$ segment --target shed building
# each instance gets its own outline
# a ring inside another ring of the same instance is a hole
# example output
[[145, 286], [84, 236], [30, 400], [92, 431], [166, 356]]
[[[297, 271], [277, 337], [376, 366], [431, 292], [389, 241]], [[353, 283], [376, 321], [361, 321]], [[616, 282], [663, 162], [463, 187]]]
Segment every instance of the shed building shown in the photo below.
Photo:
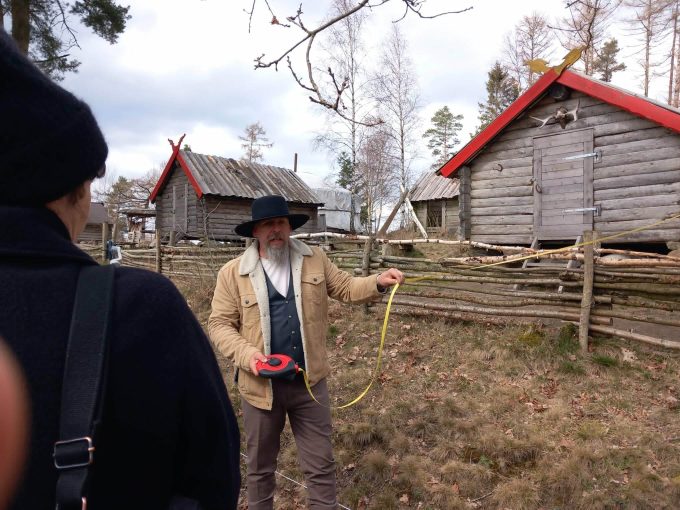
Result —
[[[678, 212], [680, 196], [680, 111], [571, 70], [566, 70], [559, 74], [552, 68], [439, 170], [444, 177], [458, 176], [461, 182], [460, 201], [461, 238], [499, 244], [528, 244], [534, 241], [574, 241], [584, 230], [596, 230], [600, 237], [625, 232], [657, 222], [670, 214]], [[620, 236], [615, 242], [642, 242], [665, 243], [680, 239], [680, 221], [672, 220], [645, 230]]]
[[454, 236], [458, 234], [459, 224], [459, 181], [455, 178], [446, 178], [434, 173], [428, 172], [421, 177], [409, 193], [409, 199], [420, 222], [426, 230], [428, 234]]
[[83, 231], [78, 237], [77, 242], [93, 243], [94, 242], [101, 243], [106, 233], [106, 240], [110, 239], [113, 225], [109, 219], [105, 205], [99, 202], [92, 202], [91, 204], [86, 226]]
[[240, 161], [234, 159], [201, 154], [179, 149], [180, 143], [174, 145], [172, 154], [150, 196], [150, 201], [156, 204], [156, 227], [164, 238], [174, 231], [174, 238], [227, 240], [241, 239], [234, 233], [234, 226], [251, 219], [251, 204], [255, 198], [274, 194], [283, 196], [288, 203], [290, 212], [306, 214], [311, 218], [298, 232], [318, 232], [318, 208], [320, 204], [312, 191], [293, 171], [278, 167]]

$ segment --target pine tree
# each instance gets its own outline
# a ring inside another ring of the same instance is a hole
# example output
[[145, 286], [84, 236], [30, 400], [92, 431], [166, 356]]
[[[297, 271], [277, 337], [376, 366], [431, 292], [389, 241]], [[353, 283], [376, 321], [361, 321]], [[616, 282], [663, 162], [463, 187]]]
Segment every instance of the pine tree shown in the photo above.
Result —
[[0, 0], [0, 23], [5, 13], [9, 13], [11, 20], [11, 34], [19, 49], [26, 54], [47, 74], [55, 80], [61, 80], [65, 72], [75, 72], [80, 64], [76, 59], [69, 59], [69, 50], [74, 47], [79, 47], [76, 30], [72, 28], [73, 22], [71, 15], [76, 16], [82, 24], [88, 27], [97, 35], [112, 44], [116, 43], [118, 36], [125, 31], [127, 20], [131, 19], [129, 14], [130, 6], [119, 5], [115, 0], [77, 0], [72, 4], [58, 0], [24, 0], [14, 1]]
[[423, 138], [428, 138], [428, 148], [432, 150], [432, 155], [436, 158], [432, 165], [432, 168], [438, 168], [444, 165], [455, 153], [453, 149], [459, 143], [458, 134], [462, 128], [463, 114], [453, 115], [447, 106], [436, 111], [431, 120], [433, 127], [429, 129], [423, 134]]
[[616, 38], [613, 38], [602, 45], [599, 56], [593, 63], [593, 70], [600, 73], [600, 79], [606, 82], [611, 82], [613, 73], [627, 69], [625, 63], [617, 63], [617, 55], [620, 50], [618, 46], [618, 42]]
[[488, 73], [488, 79], [486, 83], [486, 89], [488, 94], [486, 103], [478, 103], [479, 109], [479, 114], [478, 119], [480, 123], [474, 135], [478, 134], [485, 128], [513, 102], [519, 95], [519, 86], [515, 79], [511, 77], [508, 71], [497, 61]]

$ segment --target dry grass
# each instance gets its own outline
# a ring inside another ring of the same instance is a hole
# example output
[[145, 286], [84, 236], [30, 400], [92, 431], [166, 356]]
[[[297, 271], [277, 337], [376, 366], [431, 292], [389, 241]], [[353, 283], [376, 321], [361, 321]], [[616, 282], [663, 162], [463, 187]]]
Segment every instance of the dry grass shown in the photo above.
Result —
[[[468, 508], [515, 509], [680, 508], [680, 356], [614, 340], [594, 339], [589, 354], [580, 355], [574, 329], [515, 325], [499, 326], [428, 319], [391, 318], [383, 369], [367, 396], [357, 405], [334, 413], [334, 437], [340, 502], [354, 509], [449, 509]], [[334, 373], [328, 381], [332, 399], [337, 406], [354, 398], [368, 384], [375, 357], [382, 317], [378, 313], [364, 314], [362, 306], [331, 305], [328, 349]], [[304, 491], [279, 477], [276, 509], [305, 508]], [[287, 476], [302, 480], [289, 430], [283, 435], [280, 468]], [[213, 289], [184, 289], [191, 305], [207, 306]], [[635, 352], [635, 360], [623, 362], [622, 346]], [[238, 410], [238, 399], [229, 380], [232, 399]], [[198, 317], [207, 318], [205, 308], [197, 309]]]

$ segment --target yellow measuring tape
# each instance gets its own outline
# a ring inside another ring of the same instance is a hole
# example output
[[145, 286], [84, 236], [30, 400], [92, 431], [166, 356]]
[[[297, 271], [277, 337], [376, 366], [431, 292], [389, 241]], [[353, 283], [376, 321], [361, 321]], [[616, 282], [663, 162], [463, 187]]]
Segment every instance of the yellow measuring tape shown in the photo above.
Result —
[[[470, 270], [475, 270], [507, 264], [513, 262], [539, 258], [552, 254], [560, 253], [584, 246], [610, 240], [634, 233], [649, 229], [671, 220], [680, 218], [680, 213], [676, 213], [663, 219], [648, 225], [603, 237], [590, 241], [578, 243], [566, 247], [549, 250], [543, 250], [533, 254], [516, 257], [511, 257], [502, 261], [470, 267]], [[334, 409], [342, 409], [350, 407], [360, 401], [368, 392], [376, 379], [381, 367], [384, 347], [392, 301], [400, 285], [396, 283], [391, 290], [387, 304], [382, 328], [380, 342], [377, 355], [377, 361], [372, 373], [371, 378], [367, 386], [358, 396], [348, 403], [338, 406], [328, 406], [318, 401], [314, 395], [306, 372], [301, 369], [307, 389], [311, 397], [320, 405]], [[417, 277], [406, 278], [404, 283], [413, 283], [430, 279], [436, 279], [430, 276], [421, 276]]]

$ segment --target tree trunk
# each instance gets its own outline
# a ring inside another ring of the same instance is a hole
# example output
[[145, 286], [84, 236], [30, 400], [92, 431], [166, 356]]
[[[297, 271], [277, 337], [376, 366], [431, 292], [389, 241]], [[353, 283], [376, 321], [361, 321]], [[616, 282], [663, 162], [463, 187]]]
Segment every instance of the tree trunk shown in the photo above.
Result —
[[668, 91], [667, 103], [672, 106], [675, 79], [674, 78], [675, 66], [678, 23], [678, 1], [676, 0], [673, 7], [672, 22], [672, 42], [670, 56], [669, 74]]
[[27, 55], [30, 41], [30, 0], [11, 0], [10, 7], [12, 22], [11, 35], [16, 42], [18, 47], [23, 53]]

